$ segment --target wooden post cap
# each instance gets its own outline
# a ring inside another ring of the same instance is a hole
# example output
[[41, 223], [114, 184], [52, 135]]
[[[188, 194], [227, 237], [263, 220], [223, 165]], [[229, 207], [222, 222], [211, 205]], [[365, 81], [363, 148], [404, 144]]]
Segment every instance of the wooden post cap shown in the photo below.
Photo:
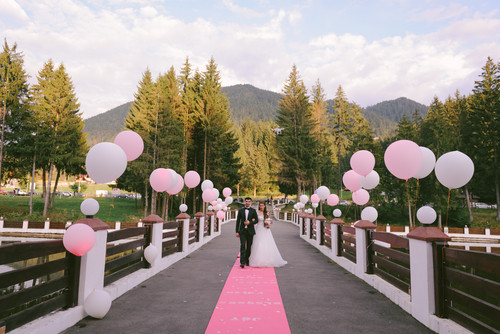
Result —
[[206, 213], [208, 214], [206, 215], [210, 216], [215, 215], [215, 213], [211, 211], [210, 211]]
[[437, 227], [430, 227], [420, 226], [413, 230], [407, 234], [407, 238], [420, 240], [432, 242], [433, 241], [448, 241], [452, 239]]
[[101, 220], [98, 218], [83, 218], [74, 223], [77, 224], [85, 224], [89, 226], [95, 231], [101, 230], [105, 230], [109, 229], [109, 225], [105, 223]]
[[184, 212], [183, 212], [177, 216], [176, 219], [189, 219], [191, 218], [190, 215]]
[[202, 217], [205, 215], [201, 212], [197, 212], [194, 216], [195, 217]]
[[320, 215], [315, 218], [318, 220], [326, 220], [326, 217], [322, 216], [324, 215]]
[[345, 224], [345, 222], [340, 218], [335, 218], [331, 220], [330, 223], [333, 224], [337, 224], [342, 225], [340, 224]]
[[162, 218], [159, 216], [155, 214], [151, 214], [143, 219], [143, 223], [149, 224], [156, 223], [162, 223], [164, 222]]
[[368, 229], [374, 229], [377, 227], [373, 223], [367, 220], [358, 220], [358, 221], [353, 224], [353, 225], [355, 228]]

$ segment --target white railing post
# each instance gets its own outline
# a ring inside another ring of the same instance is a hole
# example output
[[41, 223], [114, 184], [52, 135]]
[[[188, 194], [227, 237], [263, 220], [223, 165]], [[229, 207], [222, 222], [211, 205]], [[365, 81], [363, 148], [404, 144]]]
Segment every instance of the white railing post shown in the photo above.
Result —
[[209, 221], [210, 236], [214, 236], [215, 231], [215, 227], [214, 220], [215, 214], [212, 212], [208, 212], [207, 214]]
[[0, 217], [0, 231], [3, 229], [4, 225], [4, 218], [2, 217]]
[[316, 220], [316, 244], [318, 248], [322, 243], [321, 242], [322, 238], [322, 234], [321, 227], [324, 220], [325, 222], [326, 218], [324, 216], [320, 215], [321, 216], [317, 216], [315, 220]]
[[439, 264], [433, 264], [433, 250], [432, 243], [436, 241], [449, 241], [451, 238], [436, 227], [427, 227], [421, 226], [410, 232], [407, 236], [409, 239], [410, 263], [411, 299], [411, 315], [428, 327], [430, 323], [430, 316], [435, 313], [435, 296], [434, 273], [434, 266]]
[[300, 213], [298, 215], [299, 232], [299, 237], [300, 235], [302, 238], [303, 234], [304, 236], [303, 231], [306, 232], [304, 226], [304, 220], [303, 215], [304, 214]]
[[82, 218], [73, 224], [83, 223], [94, 229], [96, 236], [95, 244], [92, 249], [81, 257], [79, 282], [78, 305], [83, 305], [87, 297], [95, 290], [101, 290], [104, 286], [104, 279], [106, 255], [107, 231], [109, 227], [108, 225], [97, 218]]
[[115, 225], [115, 229], [118, 230], [120, 230], [121, 226], [121, 222], [120, 221], [116, 221]]
[[389, 224], [387, 224], [386, 228], [386, 232], [391, 232], [391, 229]]
[[49, 230], [50, 228], [50, 220], [51, 219], [47, 218], [44, 223], [44, 230]]
[[186, 254], [189, 250], [189, 231], [190, 215], [184, 212], [184, 213], [179, 214], [176, 218], [180, 225], [181, 223], [182, 225], [182, 233], [183, 231], [182, 240], [182, 252]]
[[356, 276], [361, 277], [367, 272], [368, 264], [368, 253], [369, 239], [368, 237], [369, 229], [375, 229], [376, 227], [373, 223], [367, 220], [360, 220], [353, 224], [354, 229], [355, 227], [356, 239]]
[[198, 221], [198, 231], [200, 245], [204, 243], [204, 222], [205, 218], [203, 213], [201, 212], [197, 212], [194, 216]]
[[29, 221], [27, 220], [23, 220], [22, 229], [23, 231], [27, 231], [28, 229]]
[[[155, 266], [159, 265], [161, 259], [162, 247], [163, 231], [163, 227], [164, 221], [160, 216], [152, 214], [148, 216], [143, 219], [143, 222], [145, 226], [149, 227], [150, 231], [150, 244], [155, 247], [158, 253], [154, 261], [150, 263], [151, 267], [155, 267]], [[145, 249], [150, 245], [145, 245], [144, 248]]]

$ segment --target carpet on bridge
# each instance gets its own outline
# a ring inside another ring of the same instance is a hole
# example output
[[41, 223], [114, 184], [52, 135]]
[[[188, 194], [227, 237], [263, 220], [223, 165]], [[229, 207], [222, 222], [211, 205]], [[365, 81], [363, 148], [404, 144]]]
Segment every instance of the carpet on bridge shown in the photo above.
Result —
[[238, 259], [234, 264], [222, 291], [205, 333], [207, 334], [224, 333], [291, 333], [282, 300], [274, 268], [264, 268], [250, 267], [240, 268]]

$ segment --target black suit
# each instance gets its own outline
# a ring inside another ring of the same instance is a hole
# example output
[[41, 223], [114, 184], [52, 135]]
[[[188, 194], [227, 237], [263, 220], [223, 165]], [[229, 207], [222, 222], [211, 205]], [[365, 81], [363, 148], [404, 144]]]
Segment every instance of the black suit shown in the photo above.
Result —
[[[246, 216], [246, 208], [244, 207], [238, 211], [236, 222], [236, 231], [239, 235], [240, 241], [240, 263], [243, 265], [249, 265], [249, 258], [251, 254], [251, 248], [253, 240], [255, 233], [254, 225], [258, 223], [258, 218], [256, 210], [252, 208], [248, 208], [248, 216]], [[247, 219], [250, 223], [249, 225], [245, 225], [244, 223]]]

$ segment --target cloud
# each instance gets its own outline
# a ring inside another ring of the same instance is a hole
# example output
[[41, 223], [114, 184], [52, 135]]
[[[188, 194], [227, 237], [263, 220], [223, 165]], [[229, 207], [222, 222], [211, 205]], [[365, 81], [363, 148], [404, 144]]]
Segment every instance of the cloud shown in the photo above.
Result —
[[469, 7], [461, 4], [456, 3], [452, 3], [447, 6], [442, 6], [431, 8], [424, 10], [416, 15], [415, 20], [435, 22], [448, 20], [451, 19], [457, 19], [470, 12]]
[[264, 17], [268, 15], [268, 13], [260, 13], [251, 9], [235, 5], [232, 0], [222, 0], [222, 2], [230, 11], [234, 13], [242, 16], [246, 18], [259, 18]]
[[29, 17], [19, 4], [14, 0], [4, 0], [0, 2], [0, 19], [7, 22], [11, 23], [11, 24], [16, 22], [21, 23], [28, 21]]

